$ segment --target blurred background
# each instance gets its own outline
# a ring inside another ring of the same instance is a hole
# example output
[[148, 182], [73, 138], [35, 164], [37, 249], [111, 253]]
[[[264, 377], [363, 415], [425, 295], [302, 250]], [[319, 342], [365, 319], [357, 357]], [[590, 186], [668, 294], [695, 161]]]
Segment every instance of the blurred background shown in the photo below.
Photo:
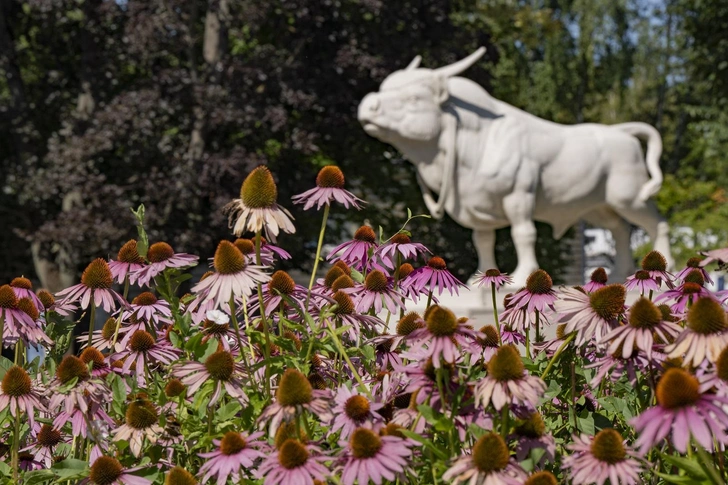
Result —
[[[366, 221], [390, 234], [404, 222], [407, 206], [415, 213], [426, 213], [411, 165], [390, 147], [367, 136], [356, 120], [356, 108], [363, 95], [376, 89], [385, 76], [421, 53], [424, 67], [435, 67], [458, 60], [482, 45], [488, 47], [486, 58], [463, 74], [486, 87], [496, 97], [539, 116], [562, 123], [644, 121], [656, 126], [663, 135], [665, 184], [656, 201], [673, 226], [676, 259], [680, 265], [698, 250], [728, 245], [728, 162], [728, 0], [409, 0], [0, 0], [0, 249], [0, 282], [22, 274], [54, 291], [77, 282], [80, 272], [94, 256], [114, 257], [122, 243], [136, 235], [131, 207], [145, 203], [151, 242], [166, 240], [177, 250], [210, 258], [219, 239], [231, 237], [221, 208], [238, 194], [243, 177], [257, 164], [268, 164], [279, 180], [279, 203], [293, 211], [298, 231], [278, 242], [294, 255], [292, 266], [309, 270], [322, 214], [304, 213], [291, 205], [289, 197], [312, 187], [319, 167], [337, 163], [347, 176], [347, 188], [370, 203], [364, 212], [333, 210], [327, 243], [350, 238], [355, 228]], [[469, 232], [448, 220], [417, 219], [411, 226], [413, 237], [444, 257], [456, 274], [465, 279], [477, 266]], [[609, 237], [582, 226], [557, 243], [548, 226], [539, 226], [540, 261], [554, 276], [563, 277], [565, 262], [582, 256], [609, 263]], [[515, 262], [508, 231], [498, 232], [498, 260], [502, 270], [512, 270]], [[635, 257], [647, 248], [637, 234]]]

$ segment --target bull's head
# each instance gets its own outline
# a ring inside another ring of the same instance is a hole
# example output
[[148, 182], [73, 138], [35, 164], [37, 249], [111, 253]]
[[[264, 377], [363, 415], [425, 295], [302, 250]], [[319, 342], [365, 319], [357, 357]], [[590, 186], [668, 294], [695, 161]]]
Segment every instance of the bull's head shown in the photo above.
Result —
[[405, 69], [392, 73], [382, 82], [379, 92], [367, 94], [358, 107], [358, 118], [367, 133], [383, 141], [395, 144], [399, 140], [427, 141], [435, 139], [439, 136], [441, 129], [442, 104], [449, 99], [448, 78], [459, 74], [474, 64], [485, 52], [485, 48], [481, 47], [469, 56], [453, 64], [437, 69], [419, 68], [420, 56], [416, 57]]

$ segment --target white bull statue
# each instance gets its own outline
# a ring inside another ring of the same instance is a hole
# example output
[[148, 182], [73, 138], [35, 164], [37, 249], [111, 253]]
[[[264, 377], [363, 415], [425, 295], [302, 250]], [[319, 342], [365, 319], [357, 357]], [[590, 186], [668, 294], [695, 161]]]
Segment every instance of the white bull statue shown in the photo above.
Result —
[[[448, 66], [435, 69], [419, 68], [419, 55], [405, 69], [392, 73], [382, 82], [379, 92], [368, 94], [359, 105], [358, 118], [368, 134], [392, 145], [416, 166], [418, 180], [428, 209], [436, 219], [446, 212], [459, 224], [472, 229], [481, 271], [496, 267], [494, 256], [495, 229], [510, 226], [519, 264], [512, 275], [516, 285], [523, 285], [529, 274], [539, 267], [535, 252], [536, 232], [534, 220], [550, 223], [557, 239], [580, 219], [610, 230], [615, 240], [617, 258], [612, 280], [624, 278], [632, 269], [633, 263], [630, 246], [631, 223], [644, 228], [656, 247], [672, 265], [668, 236], [669, 226], [649, 198], [661, 188], [662, 174], [659, 163], [662, 147], [660, 135], [651, 125], [637, 122], [613, 125], [585, 124], [566, 126], [541, 119], [494, 98], [473, 81], [456, 76], [475, 63], [486, 51], [482, 47], [468, 57]], [[647, 141], [646, 163], [637, 137]]]

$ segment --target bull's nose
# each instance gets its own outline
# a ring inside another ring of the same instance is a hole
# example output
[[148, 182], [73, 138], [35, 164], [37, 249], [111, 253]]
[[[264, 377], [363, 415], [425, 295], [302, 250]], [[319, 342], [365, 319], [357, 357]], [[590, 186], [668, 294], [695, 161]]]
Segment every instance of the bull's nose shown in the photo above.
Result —
[[379, 109], [380, 105], [380, 101], [377, 97], [373, 97], [373, 98], [369, 104], [368, 108], [371, 113], [376, 113]]
[[369, 119], [373, 116], [377, 114], [380, 108], [380, 101], [375, 93], [370, 93], [363, 99], [359, 107], [358, 114], [360, 120], [364, 120]]

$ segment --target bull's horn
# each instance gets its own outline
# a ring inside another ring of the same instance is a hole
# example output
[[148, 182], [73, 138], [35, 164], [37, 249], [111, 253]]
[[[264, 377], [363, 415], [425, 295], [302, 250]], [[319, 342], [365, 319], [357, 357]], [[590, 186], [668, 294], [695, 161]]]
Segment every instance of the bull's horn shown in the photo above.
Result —
[[479, 47], [476, 51], [465, 58], [450, 65], [439, 68], [435, 70], [436, 73], [446, 78], [458, 75], [470, 67], [484, 55], [486, 51], [486, 47]]
[[420, 55], [418, 55], [414, 57], [414, 58], [405, 69], [405, 70], [410, 71], [408, 70], [413, 70], [419, 67], [421, 60], [422, 59]]

